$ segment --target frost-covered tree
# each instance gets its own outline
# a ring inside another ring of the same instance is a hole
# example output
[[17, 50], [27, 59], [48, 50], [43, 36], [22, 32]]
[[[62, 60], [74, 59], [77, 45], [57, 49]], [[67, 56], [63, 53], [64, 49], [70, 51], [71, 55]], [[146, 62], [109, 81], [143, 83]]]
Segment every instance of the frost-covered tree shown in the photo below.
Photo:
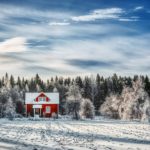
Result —
[[132, 83], [133, 87], [124, 87], [121, 95], [120, 96], [114, 95], [112, 95], [106, 99], [106, 100], [103, 104], [100, 109], [100, 111], [102, 115], [106, 115], [114, 118], [118, 118], [126, 120], [138, 119], [141, 120], [149, 120], [150, 118], [149, 112], [150, 108], [150, 99], [147, 92], [144, 89], [144, 84], [142, 79], [140, 78], [138, 79], [136, 79], [135, 82]]
[[83, 118], [92, 118], [90, 119], [94, 118], [95, 112], [94, 106], [92, 102], [88, 99], [82, 99], [82, 101], [80, 107], [80, 117]]
[[121, 119], [129, 120], [133, 119], [137, 119], [144, 120], [148, 119], [149, 117], [147, 113], [150, 106], [150, 99], [147, 92], [145, 91], [144, 86], [143, 80], [140, 78], [133, 82], [133, 86], [134, 87], [130, 88], [125, 87], [122, 93], [123, 100], [119, 108], [119, 114]]
[[11, 110], [15, 110], [13, 111], [10, 112], [15, 112], [16, 109], [17, 110], [16, 106], [16, 102], [18, 101], [22, 101], [23, 104], [23, 96], [20, 91], [19, 88], [19, 87], [20, 86], [16, 85], [13, 87], [11, 89], [9, 85], [8, 87], [8, 84], [4, 85], [0, 90], [0, 116], [3, 117], [8, 117], [12, 115], [13, 114], [8, 112]]
[[25, 85], [25, 92], [29, 92], [29, 87], [27, 83]]
[[10, 94], [9, 89], [5, 86], [3, 86], [0, 90], [0, 117], [4, 117], [5, 104], [6, 104], [10, 96]]
[[16, 112], [15, 111], [15, 107], [12, 101], [11, 97], [10, 96], [6, 104], [5, 103], [5, 107], [4, 116], [12, 120], [14, 116], [14, 115]]
[[70, 87], [68, 92], [67, 95], [68, 93], [66, 106], [67, 110], [67, 113], [73, 115], [73, 118], [78, 120], [79, 118], [79, 112], [81, 100], [82, 98], [81, 93], [78, 86], [77, 87], [76, 83], [73, 83]]
[[15, 103], [17, 100], [21, 99], [21, 95], [20, 90], [18, 85], [15, 85], [10, 91], [9, 89], [10, 94], [10, 98], [11, 97], [13, 102]]
[[119, 112], [118, 112], [120, 104], [121, 104], [122, 99], [119, 95], [115, 95], [111, 94], [110, 96], [106, 97], [106, 98], [105, 102], [101, 105], [100, 110], [101, 115], [108, 116], [113, 118], [117, 118], [115, 119], [119, 118]]
[[58, 91], [59, 90], [55, 87], [53, 90], [54, 93], [57, 93]]
[[41, 92], [41, 88], [39, 84], [36, 84], [36, 92]]
[[98, 92], [96, 84], [96, 80], [95, 80], [94, 76], [91, 75], [90, 82], [91, 89], [90, 93], [91, 97], [91, 101], [92, 101], [94, 105], [95, 103], [95, 96], [96, 96]]

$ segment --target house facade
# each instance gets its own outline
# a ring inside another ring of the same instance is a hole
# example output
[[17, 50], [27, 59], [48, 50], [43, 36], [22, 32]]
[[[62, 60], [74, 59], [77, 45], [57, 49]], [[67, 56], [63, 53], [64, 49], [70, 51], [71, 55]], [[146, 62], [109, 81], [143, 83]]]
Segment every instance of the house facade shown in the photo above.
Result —
[[26, 93], [25, 96], [25, 100], [26, 114], [27, 116], [31, 116], [36, 117], [34, 116], [43, 117], [51, 117], [53, 113], [58, 114], [59, 110], [59, 93], [46, 93], [42, 92], [40, 93]]

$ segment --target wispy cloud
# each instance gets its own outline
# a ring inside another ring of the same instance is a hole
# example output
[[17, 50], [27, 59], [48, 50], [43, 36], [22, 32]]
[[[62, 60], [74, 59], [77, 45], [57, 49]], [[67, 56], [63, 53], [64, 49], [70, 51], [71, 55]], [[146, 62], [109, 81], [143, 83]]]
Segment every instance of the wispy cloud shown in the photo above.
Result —
[[142, 6], [138, 6], [134, 8], [134, 11], [138, 11], [144, 9], [144, 7]]
[[[76, 16], [72, 17], [72, 20], [77, 22], [81, 22], [79, 21], [84, 22], [92, 21], [101, 20], [111, 20], [126, 21], [126, 22], [131, 21], [138, 21], [138, 17], [136, 15], [135, 17], [131, 16], [127, 16], [127, 11], [123, 10], [125, 9], [119, 8], [108, 8], [104, 9], [97, 9], [92, 11], [88, 14], [86, 15]], [[143, 9], [143, 7], [137, 7], [134, 9], [138, 10]]]
[[86, 15], [78, 16], [76, 16], [72, 17], [72, 20], [75, 21], [92, 21], [102, 19], [115, 19], [119, 18], [120, 15], [124, 13], [124, 10], [120, 8], [109, 8], [105, 9], [98, 9], [94, 10], [90, 13]]
[[[11, 72], [15, 70], [16, 74], [21, 74], [19, 73], [27, 74], [25, 73], [33, 74], [37, 73], [42, 74], [44, 73], [46, 77], [48, 74], [54, 75], [59, 74], [63, 75], [68, 74], [66, 75], [81, 74], [85, 74], [101, 72], [107, 75], [117, 72], [121, 73], [123, 75], [127, 75], [127, 71], [129, 74], [134, 73], [139, 73], [147, 71], [142, 69], [147, 68], [150, 61], [150, 55], [148, 47], [149, 47], [149, 43], [147, 42], [150, 36], [148, 34], [147, 36], [137, 37], [125, 37], [121, 36], [108, 38], [103, 38], [103, 40], [96, 40], [98, 41], [88, 40], [84, 41], [78, 40], [71, 40], [62, 42], [58, 44], [52, 46], [53, 51], [44, 51], [34, 52], [34, 47], [32, 51], [25, 51], [22, 56], [20, 53], [10, 54], [9, 53], [2, 56], [3, 59], [0, 59], [1, 72], [5, 72], [9, 69]], [[9, 62], [11, 64], [7, 67]], [[19, 69], [21, 72], [16, 71]], [[81, 45], [78, 48], [77, 45]], [[14, 70], [11, 69], [14, 68]]]
[[137, 18], [120, 18], [117, 20], [121, 21], [126, 22], [134, 21], [136, 21], [140, 20], [136, 17]]
[[[71, 1], [68, 5], [68, 1], [62, 1], [63, 7], [60, 8], [57, 2], [48, 1], [46, 7], [43, 1], [39, 2], [44, 5], [39, 7], [24, 5], [5, 4], [0, 3], [0, 56], [0, 73], [8, 72], [25, 75], [27, 74], [31, 75], [37, 73], [46, 75], [59, 74], [63, 75], [85, 74], [100, 72], [109, 75], [115, 72], [118, 72], [124, 75], [134, 73], [150, 73], [150, 71], [147, 69], [150, 62], [149, 40], [150, 38], [148, 25], [149, 23], [147, 18], [149, 14], [147, 12], [145, 19], [148, 23], [140, 21], [146, 12], [147, 11], [138, 11], [142, 9], [149, 10], [139, 5], [141, 4], [133, 5], [138, 7], [134, 8], [130, 6], [128, 7], [118, 4], [115, 8], [115, 4], [103, 7], [100, 1], [93, 5], [94, 2], [88, 1], [83, 9], [79, 4], [73, 5]], [[99, 7], [100, 5], [101, 9], [95, 9]], [[55, 4], [55, 8], [52, 8]]]
[[14, 38], [8, 39], [0, 43], [0, 53], [15, 52], [22, 52], [26, 50], [27, 49], [26, 46], [26, 42], [27, 42], [25, 38], [21, 37], [16, 37]]
[[12, 5], [0, 4], [1, 9], [0, 10], [0, 18], [5, 19], [9, 18], [10, 17], [20, 17], [18, 18], [23, 17], [32, 18], [36, 20], [40, 20], [42, 21], [40, 22], [45, 21], [46, 17], [48, 19], [65, 19], [69, 18], [71, 14], [68, 12], [62, 12], [49, 10], [44, 11], [37, 9], [34, 8], [21, 6], [19, 7]]
[[70, 25], [70, 23], [68, 22], [50, 22], [49, 25], [52, 26], [63, 26]]

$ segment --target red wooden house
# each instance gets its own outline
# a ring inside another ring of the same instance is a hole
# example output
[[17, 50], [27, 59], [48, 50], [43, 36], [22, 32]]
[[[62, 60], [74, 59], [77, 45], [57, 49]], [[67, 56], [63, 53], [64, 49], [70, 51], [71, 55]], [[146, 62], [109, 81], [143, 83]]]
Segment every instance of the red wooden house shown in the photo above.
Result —
[[25, 98], [26, 112], [27, 116], [32, 116], [47, 117], [51, 117], [53, 113], [58, 114], [59, 110], [59, 93], [46, 93], [42, 92], [40, 93], [26, 93]]

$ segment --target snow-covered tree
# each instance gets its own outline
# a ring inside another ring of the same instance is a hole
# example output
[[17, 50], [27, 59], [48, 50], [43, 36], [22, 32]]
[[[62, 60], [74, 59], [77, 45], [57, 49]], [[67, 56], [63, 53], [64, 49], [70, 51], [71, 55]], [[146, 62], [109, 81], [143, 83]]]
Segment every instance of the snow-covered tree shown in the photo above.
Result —
[[25, 85], [25, 92], [29, 92], [29, 87], [27, 83]]
[[53, 90], [54, 93], [57, 93], [58, 91], [59, 90], [55, 87]]
[[4, 80], [4, 85], [9, 91], [12, 87], [12, 86], [10, 82], [8, 74], [6, 73]]
[[0, 89], [0, 116], [3, 117], [8, 117], [12, 115], [12, 113], [10, 113], [10, 110], [15, 110], [11, 112], [15, 112], [17, 110], [16, 105], [17, 107], [16, 102], [18, 101], [22, 101], [23, 103], [23, 98], [20, 92], [19, 86], [17, 85], [16, 85], [12, 88], [9, 87], [5, 85]]
[[41, 88], [39, 84], [36, 84], [36, 90], [37, 92], [41, 92]]
[[10, 98], [11, 97], [13, 102], [15, 103], [17, 101], [21, 99], [21, 97], [20, 90], [18, 85], [15, 85], [10, 91], [9, 89], [10, 94]]
[[95, 80], [94, 76], [91, 75], [90, 81], [91, 91], [90, 90], [91, 96], [91, 100], [94, 105], [95, 103], [95, 96], [96, 96], [98, 92], [96, 82], [96, 78]]
[[5, 103], [5, 107], [4, 116], [7, 117], [12, 120], [14, 116], [15, 112], [15, 107], [12, 101], [11, 97], [10, 96], [6, 104]]
[[100, 109], [101, 114], [103, 115], [107, 115], [111, 117], [116, 118], [116, 117], [121, 119], [128, 120], [136, 119], [143, 120], [149, 120], [150, 118], [149, 112], [150, 108], [150, 99], [147, 92], [145, 91], [144, 86], [143, 80], [140, 78], [138, 79], [132, 83], [133, 87], [124, 87], [121, 95], [120, 96], [114, 95], [112, 95], [106, 99], [106, 100], [103, 104]]
[[101, 105], [100, 110], [101, 115], [108, 116], [113, 118], [117, 118], [115, 119], [119, 118], [119, 114], [118, 110], [122, 99], [121, 98], [119, 95], [115, 95], [111, 94], [108, 98], [107, 96], [105, 102]]
[[5, 104], [6, 104], [10, 96], [10, 93], [7, 87], [6, 89], [6, 86], [3, 86], [0, 90], [0, 117], [4, 117]]
[[88, 99], [82, 99], [82, 101], [80, 107], [80, 117], [83, 118], [92, 118], [90, 119], [94, 118], [95, 112], [94, 106], [92, 102]]
[[67, 106], [67, 112], [68, 114], [72, 114], [74, 119], [79, 119], [79, 111], [80, 107], [81, 99], [82, 98], [81, 93], [78, 86], [74, 83], [72, 84], [74, 85], [71, 85], [67, 94], [68, 94], [67, 99], [66, 108]]
[[140, 78], [133, 82], [133, 88], [124, 88], [123, 92], [122, 93], [123, 101], [120, 106], [119, 111], [120, 118], [125, 119], [139, 119], [144, 120], [149, 118], [149, 116], [147, 116], [147, 111], [150, 106], [150, 99], [147, 92], [145, 91], [144, 86], [143, 80]]

